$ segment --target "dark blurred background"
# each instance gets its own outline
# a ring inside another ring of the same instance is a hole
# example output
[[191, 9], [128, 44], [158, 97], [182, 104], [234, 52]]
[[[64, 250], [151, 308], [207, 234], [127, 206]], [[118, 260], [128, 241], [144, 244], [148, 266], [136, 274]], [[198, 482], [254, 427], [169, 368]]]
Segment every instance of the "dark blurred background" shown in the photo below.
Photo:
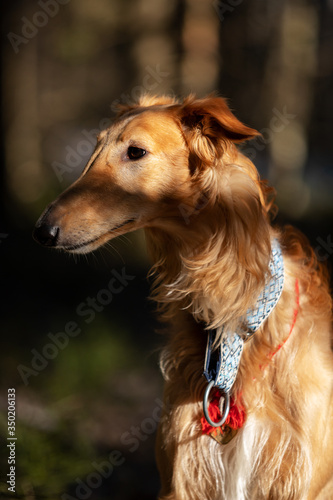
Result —
[[[261, 131], [263, 138], [247, 144], [244, 150], [278, 192], [279, 223], [293, 223], [309, 237], [320, 260], [332, 264], [333, 164], [332, 118], [333, 114], [333, 0], [310, 1], [302, 0], [126, 0], [14, 0], [2, 3], [2, 144], [0, 214], [1, 324], [1, 377], [0, 394], [1, 466], [0, 491], [3, 497], [16, 497], [7, 491], [7, 389], [16, 388], [16, 490], [18, 498], [30, 499], [150, 500], [156, 497], [159, 485], [154, 459], [154, 439], [161, 406], [162, 380], [158, 368], [158, 352], [164, 337], [155, 333], [154, 306], [148, 301], [149, 287], [146, 277], [149, 266], [142, 232], [122, 237], [95, 254], [77, 258], [41, 248], [31, 238], [32, 227], [46, 205], [78, 176], [93, 149], [96, 134], [110, 123], [117, 103], [126, 103], [144, 92], [182, 96], [194, 91], [199, 96], [215, 91], [226, 97], [239, 119]], [[118, 294], [110, 294], [106, 287], [115, 272], [131, 276]]]

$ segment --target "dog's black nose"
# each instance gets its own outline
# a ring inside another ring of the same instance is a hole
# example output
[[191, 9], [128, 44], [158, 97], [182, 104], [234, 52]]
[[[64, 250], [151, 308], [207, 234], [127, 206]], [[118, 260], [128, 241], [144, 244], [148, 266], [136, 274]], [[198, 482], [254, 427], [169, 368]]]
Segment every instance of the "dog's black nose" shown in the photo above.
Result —
[[41, 224], [40, 226], [36, 226], [33, 232], [33, 238], [39, 243], [45, 246], [50, 246], [48, 247], [56, 246], [59, 232], [59, 227], [45, 224]]

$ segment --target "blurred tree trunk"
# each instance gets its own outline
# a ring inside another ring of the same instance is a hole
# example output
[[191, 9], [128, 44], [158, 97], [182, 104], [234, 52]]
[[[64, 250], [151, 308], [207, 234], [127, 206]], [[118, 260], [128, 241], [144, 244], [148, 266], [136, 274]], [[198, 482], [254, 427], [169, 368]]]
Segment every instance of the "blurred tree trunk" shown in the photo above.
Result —
[[[3, 98], [3, 119], [6, 124], [6, 133], [4, 142], [5, 160], [5, 180], [3, 189], [6, 189], [10, 197], [17, 203], [27, 204], [38, 199], [41, 187], [45, 181], [44, 172], [42, 168], [42, 157], [39, 132], [39, 115], [40, 105], [38, 91], [38, 69], [37, 44], [38, 36], [33, 36], [29, 39], [22, 34], [23, 19], [23, 13], [28, 21], [34, 13], [33, 5], [22, 2], [14, 2], [15, 10], [8, 9], [5, 16], [3, 58], [4, 73], [2, 94]], [[27, 40], [23, 43], [15, 44], [9, 37], [9, 33]]]
[[263, 126], [263, 122], [267, 122], [270, 117], [270, 107], [267, 111], [265, 74], [272, 53], [276, 48], [277, 41], [285, 0], [269, 2], [259, 2], [255, 0], [250, 0], [246, 2], [235, 2], [226, 9], [228, 2], [215, 0], [214, 6], [220, 21], [220, 46], [221, 60], [219, 78], [219, 87], [223, 95], [231, 99], [231, 106], [236, 107], [237, 114], [248, 124], [258, 128]]
[[[158, 94], [177, 94], [179, 90], [179, 75], [182, 56], [182, 33], [185, 4], [185, 0], [180, 0], [173, 2], [166, 0], [157, 0], [153, 3], [149, 0], [132, 1], [132, 9], [128, 16], [128, 5], [124, 3], [124, 26], [127, 32], [133, 33], [133, 41], [130, 50], [132, 65], [127, 71], [123, 67], [124, 75], [130, 76], [131, 87], [127, 87], [127, 94], [125, 98], [136, 99], [143, 93]], [[132, 22], [135, 17], [135, 23]]]
[[222, 61], [220, 76], [220, 87], [223, 94], [231, 97], [231, 104], [236, 107], [237, 114], [247, 123], [254, 126], [263, 133], [262, 143], [257, 142], [252, 151], [269, 151], [271, 159], [269, 176], [271, 181], [283, 195], [278, 201], [282, 210], [297, 217], [302, 215], [309, 205], [309, 189], [304, 182], [304, 170], [308, 155], [307, 145], [310, 119], [314, 94], [314, 83], [316, 72], [316, 53], [319, 35], [318, 24], [318, 7], [304, 0], [297, 2], [289, 2], [285, 0], [263, 3], [256, 0], [251, 0], [245, 3], [241, 2], [233, 7], [225, 8], [226, 3], [218, 1], [214, 4], [220, 16], [220, 38]]
[[319, 33], [318, 10], [315, 5], [304, 0], [297, 3], [286, 3], [281, 20], [278, 42], [278, 50], [273, 52], [267, 66], [266, 77], [266, 87], [271, 93], [271, 105], [267, 108], [272, 110], [272, 115], [278, 113], [280, 118], [279, 127], [273, 130], [272, 120], [269, 125], [271, 134], [270, 147], [272, 161], [270, 177], [278, 189], [278, 203], [285, 213], [297, 218], [303, 215], [310, 205], [311, 187], [305, 183], [304, 172], [308, 157], [309, 128], [314, 96], [314, 85], [317, 68], [316, 54], [318, 45]]
[[182, 94], [186, 94], [195, 91], [198, 96], [201, 97], [216, 90], [218, 81], [219, 67], [219, 59], [218, 55], [219, 45], [219, 19], [211, 3], [204, 0], [185, 0], [184, 22], [182, 35], [183, 53], [181, 68], [181, 86]]
[[327, 0], [321, 2], [317, 7], [319, 14], [319, 37], [316, 56], [317, 56], [316, 84], [310, 126], [312, 149], [318, 151], [316, 155], [320, 154], [325, 156], [325, 164], [327, 161], [328, 168], [332, 169], [333, 146], [332, 135], [333, 99], [333, 3]]

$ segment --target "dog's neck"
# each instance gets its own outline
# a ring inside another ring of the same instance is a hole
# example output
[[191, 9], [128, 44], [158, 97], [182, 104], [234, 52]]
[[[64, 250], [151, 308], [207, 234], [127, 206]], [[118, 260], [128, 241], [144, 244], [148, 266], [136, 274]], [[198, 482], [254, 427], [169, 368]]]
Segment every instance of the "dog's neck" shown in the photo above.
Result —
[[[221, 220], [221, 231], [216, 230], [217, 221], [216, 214], [213, 225], [204, 222], [204, 218], [202, 213], [192, 228], [183, 228], [176, 236], [160, 230], [153, 230], [147, 231], [147, 243], [154, 263], [151, 274], [155, 276], [153, 296], [158, 303], [165, 318], [173, 317], [175, 309], [185, 309], [192, 314], [197, 321], [203, 322], [211, 328], [226, 326], [231, 329], [235, 328], [238, 318], [242, 317], [254, 303], [264, 284], [270, 257], [270, 234], [268, 230], [266, 236], [260, 242], [255, 253], [247, 247], [251, 244], [250, 239], [247, 243], [239, 242], [244, 248], [239, 249], [237, 239], [227, 243], [229, 237]], [[249, 255], [245, 255], [244, 249], [248, 248]]]
[[252, 163], [234, 148], [216, 164], [200, 173], [192, 181], [192, 198], [175, 205], [172, 217], [162, 217], [155, 227], [146, 230], [148, 248], [154, 264], [152, 272], [155, 276], [155, 288], [154, 297], [160, 305], [163, 313], [172, 317], [177, 309], [183, 308], [188, 310], [196, 320], [206, 323], [210, 328], [227, 327], [232, 329], [236, 326], [237, 318], [242, 317], [253, 304], [263, 288], [271, 254], [271, 240], [273, 232], [269, 223], [267, 213], [270, 204], [266, 202], [267, 195], [266, 188], [260, 181], [256, 170]]

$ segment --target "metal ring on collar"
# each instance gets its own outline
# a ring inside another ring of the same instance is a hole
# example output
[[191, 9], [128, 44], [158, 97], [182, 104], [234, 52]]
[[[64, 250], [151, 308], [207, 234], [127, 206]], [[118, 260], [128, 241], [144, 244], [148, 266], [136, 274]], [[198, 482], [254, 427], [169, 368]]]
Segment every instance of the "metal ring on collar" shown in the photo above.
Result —
[[209, 395], [211, 390], [214, 386], [214, 380], [211, 380], [207, 386], [204, 394], [203, 405], [203, 409], [204, 415], [208, 423], [212, 426], [216, 428], [222, 426], [225, 422], [229, 413], [230, 409], [230, 397], [229, 392], [225, 392], [219, 389], [221, 392], [224, 399], [223, 410], [222, 419], [218, 422], [213, 422], [209, 416], [208, 407], [209, 406], [208, 401]]

